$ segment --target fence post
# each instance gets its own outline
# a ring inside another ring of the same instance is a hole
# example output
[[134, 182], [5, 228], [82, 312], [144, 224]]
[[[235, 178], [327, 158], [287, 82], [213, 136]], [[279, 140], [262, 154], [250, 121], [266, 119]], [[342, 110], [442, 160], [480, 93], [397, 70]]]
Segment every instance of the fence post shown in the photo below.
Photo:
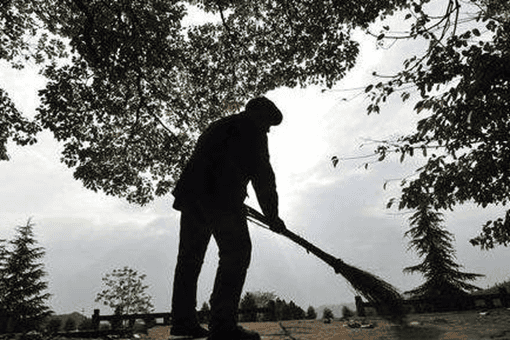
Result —
[[144, 320], [145, 325], [147, 329], [151, 328], [155, 326], [156, 322], [155, 318], [150, 315], [151, 314], [146, 314], [143, 320]]
[[357, 315], [361, 317], [364, 317], [365, 315], [365, 311], [363, 303], [361, 296], [355, 296], [355, 300]]
[[100, 321], [99, 317], [100, 313], [100, 310], [98, 309], [94, 309], [94, 313], [92, 317], [93, 330], [98, 331], [99, 329]]
[[164, 324], [167, 325], [171, 325], [171, 316], [172, 315], [168, 314], [164, 316], [163, 321], [164, 319]]

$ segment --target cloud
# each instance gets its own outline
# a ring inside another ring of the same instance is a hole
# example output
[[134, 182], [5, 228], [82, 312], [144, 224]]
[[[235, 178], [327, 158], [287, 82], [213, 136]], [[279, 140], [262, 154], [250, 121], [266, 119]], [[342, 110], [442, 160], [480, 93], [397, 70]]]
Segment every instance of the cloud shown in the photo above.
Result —
[[89, 221], [70, 218], [41, 219], [37, 227], [49, 233], [42, 242], [47, 252], [45, 261], [51, 282], [51, 291], [54, 295], [51, 306], [60, 312], [85, 309], [91, 312], [93, 308], [97, 308], [98, 304], [93, 303], [95, 296], [101, 288], [101, 276], [115, 269], [127, 266], [147, 275], [147, 281], [151, 286], [150, 293], [156, 300], [157, 310], [167, 310], [169, 301], [169, 285], [172, 268], [175, 264], [178, 240], [177, 221], [171, 218], [157, 218], [145, 225], [139, 225], [135, 223], [114, 225], [102, 228]]

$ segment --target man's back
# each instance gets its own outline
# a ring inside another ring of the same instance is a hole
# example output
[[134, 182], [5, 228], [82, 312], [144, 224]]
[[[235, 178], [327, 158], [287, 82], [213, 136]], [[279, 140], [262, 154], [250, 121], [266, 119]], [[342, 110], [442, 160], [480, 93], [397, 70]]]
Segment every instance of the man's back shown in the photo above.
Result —
[[[241, 207], [246, 196], [246, 188], [249, 181], [264, 176], [266, 182], [270, 182], [274, 187], [274, 175], [269, 164], [269, 159], [266, 133], [258, 127], [250, 117], [242, 113], [221, 119], [211, 124], [200, 137], [191, 158], [181, 176], [173, 193], [176, 198], [174, 205], [175, 209], [180, 209], [183, 204], [199, 201], [203, 206], [224, 210], [233, 210]], [[267, 174], [269, 168], [271, 174]]]

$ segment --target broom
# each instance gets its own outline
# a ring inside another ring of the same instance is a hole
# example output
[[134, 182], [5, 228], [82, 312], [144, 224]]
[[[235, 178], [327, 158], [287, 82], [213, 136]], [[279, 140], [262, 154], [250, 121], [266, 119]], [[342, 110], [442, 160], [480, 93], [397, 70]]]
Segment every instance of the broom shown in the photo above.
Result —
[[[380, 278], [369, 273], [347, 264], [340, 259], [336, 258], [320, 249], [296, 234], [286, 228], [280, 233], [318, 257], [331, 266], [337, 274], [341, 274], [361, 296], [363, 296], [377, 310], [379, 314], [393, 322], [402, 323], [405, 315], [403, 300], [397, 289]], [[249, 206], [245, 205], [248, 219], [263, 227], [268, 228], [271, 224], [264, 215]]]

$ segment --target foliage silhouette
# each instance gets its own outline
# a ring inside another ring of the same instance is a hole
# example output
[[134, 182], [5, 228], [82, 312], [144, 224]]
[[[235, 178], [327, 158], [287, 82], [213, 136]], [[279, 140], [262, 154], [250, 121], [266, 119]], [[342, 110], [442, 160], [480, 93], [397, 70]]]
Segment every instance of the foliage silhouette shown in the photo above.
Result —
[[115, 313], [120, 315], [129, 314], [143, 314], [153, 312], [152, 296], [147, 295], [146, 291], [149, 286], [144, 284], [145, 274], [140, 274], [135, 270], [126, 266], [121, 269], [115, 269], [110, 273], [105, 274], [102, 279], [104, 287], [102, 291], [97, 293], [95, 301], [100, 302], [113, 309]]
[[342, 319], [347, 320], [355, 315], [355, 313], [346, 306], [342, 306]]
[[[484, 208], [490, 205], [506, 205], [510, 198], [509, 153], [510, 113], [508, 109], [510, 94], [510, 51], [509, 47], [510, 5], [506, 0], [474, 0], [468, 1], [448, 0], [438, 2], [445, 5], [442, 15], [437, 15], [437, 2], [422, 1], [416, 3], [409, 9], [404, 21], [413, 21], [407, 34], [392, 34], [388, 25], [382, 28], [379, 41], [382, 46], [387, 41], [407, 39], [412, 41], [421, 39], [429, 46], [423, 55], [414, 55], [404, 61], [402, 70], [393, 76], [380, 77], [381, 82], [367, 86], [365, 90], [372, 101], [367, 108], [368, 113], [379, 112], [382, 105], [398, 94], [404, 102], [410, 99], [414, 89], [418, 98], [413, 110], [423, 118], [416, 123], [416, 131], [398, 138], [380, 142], [375, 155], [381, 162], [390, 153], [399, 154], [401, 162], [409, 157], [421, 155], [426, 159], [426, 164], [418, 169], [414, 175], [401, 181], [402, 193], [398, 201], [399, 209], [419, 209], [423, 196], [433, 210], [452, 210], [458, 204], [473, 203]], [[486, 250], [499, 245], [508, 245], [510, 241], [510, 209], [505, 214], [485, 223], [480, 234], [469, 242]], [[396, 202], [395, 198], [389, 201], [388, 206]]]
[[241, 321], [246, 322], [256, 322], [257, 320], [257, 305], [254, 297], [252, 293], [248, 292], [247, 291], [241, 300], [240, 305], [240, 309], [244, 311]]
[[9, 247], [0, 247], [0, 286], [2, 290], [0, 297], [0, 307], [5, 315], [5, 325], [0, 325], [0, 331], [15, 332], [37, 330], [47, 316], [53, 314], [47, 304], [50, 294], [46, 292], [49, 284], [43, 279], [47, 275], [44, 269], [44, 265], [41, 261], [45, 254], [44, 248], [38, 246], [33, 231], [33, 224], [29, 219], [25, 225], [17, 227], [14, 239], [8, 242]]
[[[277, 297], [274, 293], [264, 292], [246, 292], [243, 297], [240, 304], [240, 310], [250, 311], [252, 312], [244, 313], [242, 321], [250, 322], [263, 320], [264, 321], [298, 320], [302, 320], [305, 319], [306, 314], [304, 310], [292, 301], [288, 302]], [[268, 312], [261, 316], [261, 319], [255, 310], [258, 308], [268, 308]]]
[[[375, 0], [367, 7], [356, 1], [296, 1], [288, 2], [254, 1], [126, 1], [48, 0], [37, 2], [22, 0], [7, 3], [0, 10], [0, 19], [10, 25], [11, 30], [2, 30], [0, 38], [5, 42], [0, 49], [0, 58], [19, 68], [27, 64], [36, 65], [49, 82], [40, 92], [41, 103], [35, 120], [27, 119], [18, 111], [5, 91], [1, 91], [2, 121], [0, 128], [0, 154], [2, 159], [8, 159], [6, 144], [11, 140], [23, 144], [35, 142], [36, 133], [42, 129], [49, 129], [57, 140], [63, 143], [62, 160], [86, 188], [125, 198], [130, 202], [143, 204], [169, 192], [190, 154], [198, 134], [213, 120], [240, 109], [248, 99], [282, 86], [291, 87], [321, 84], [330, 87], [355, 65], [359, 44], [352, 39], [351, 32], [358, 27], [364, 28], [379, 18], [390, 15], [394, 10], [410, 6], [406, 0]], [[206, 23], [182, 26], [189, 5], [198, 7], [214, 15], [216, 19]]]
[[309, 306], [306, 313], [306, 319], [309, 320], [315, 320], [317, 318], [317, 314], [315, 310], [312, 306]]
[[50, 318], [46, 326], [46, 328], [47, 332], [51, 335], [53, 335], [60, 331], [61, 329], [62, 323], [62, 319], [57, 317], [58, 318], [52, 317], [54, 318]]
[[75, 320], [71, 318], [69, 318], [65, 321], [64, 326], [64, 331], [66, 332], [70, 332], [74, 330], [76, 330], [77, 326]]
[[322, 318], [325, 319], [334, 319], [334, 314], [332, 310], [328, 308], [325, 308], [323, 312], [323, 314]]
[[411, 238], [410, 245], [423, 260], [420, 264], [405, 268], [403, 272], [412, 273], [417, 272], [423, 274], [426, 280], [423, 284], [416, 288], [407, 292], [416, 298], [441, 298], [444, 300], [452, 300], [461, 298], [469, 292], [481, 289], [465, 281], [472, 281], [485, 275], [470, 273], [466, 273], [459, 270], [461, 266], [455, 262], [455, 252], [452, 244], [453, 238], [452, 234], [440, 225], [443, 221], [441, 213], [434, 211], [424, 202], [410, 218], [411, 229], [407, 231], [405, 235]]

